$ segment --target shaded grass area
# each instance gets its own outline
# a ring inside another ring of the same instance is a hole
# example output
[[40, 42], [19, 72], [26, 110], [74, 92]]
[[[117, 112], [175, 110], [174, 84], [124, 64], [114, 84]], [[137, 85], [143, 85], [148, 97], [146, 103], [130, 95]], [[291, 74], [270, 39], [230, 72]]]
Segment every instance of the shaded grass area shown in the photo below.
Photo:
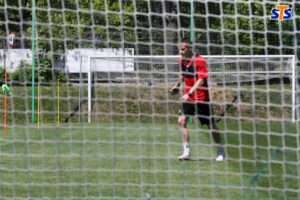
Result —
[[299, 199], [299, 162], [299, 153], [297, 149], [299, 141], [295, 124], [287, 122], [280, 122], [238, 121], [227, 119], [218, 124], [225, 144], [226, 162], [216, 162], [211, 159], [217, 154], [207, 129], [195, 123], [189, 125], [191, 135], [192, 161], [177, 161], [177, 157], [181, 152], [181, 146], [177, 125], [172, 123], [125, 123], [69, 124], [58, 127], [49, 124], [42, 128], [38, 128], [29, 125], [24, 128], [16, 127], [9, 129], [6, 137], [1, 136], [0, 145], [0, 198], [35, 199], [145, 199], [149, 196], [153, 199], [293, 199]]
[[[154, 122], [162, 122], [166, 123], [176, 120], [179, 107], [178, 99], [180, 95], [171, 96], [168, 92], [168, 88], [164, 85], [155, 85], [151, 86], [141, 85], [122, 85], [98, 84], [95, 88], [95, 95], [93, 100], [92, 119], [95, 123], [105, 122], [109, 123], [122, 122], [141, 122], [145, 123]], [[215, 86], [210, 88], [211, 98], [215, 113], [217, 117], [224, 113], [229, 117], [271, 119], [284, 120], [291, 119], [291, 89], [290, 85], [269, 85], [268, 87], [263, 85], [233, 85]], [[86, 122], [88, 118], [87, 107], [87, 85], [81, 86], [61, 85], [59, 97], [59, 111], [58, 108], [58, 98], [56, 85], [51, 86], [41, 86], [40, 91], [40, 98], [35, 98], [34, 110], [36, 121], [39, 113], [40, 123], [58, 123], [58, 112], [59, 114], [59, 123], [63, 123], [67, 118], [69, 122]], [[31, 123], [32, 108], [31, 87], [12, 86], [13, 95], [8, 98], [7, 113], [7, 119], [9, 124], [26, 124]], [[0, 121], [3, 121], [3, 109], [0, 109]], [[0, 98], [0, 105], [3, 105], [3, 98]], [[80, 100], [84, 102], [79, 110]], [[235, 97], [237, 100], [232, 102]], [[37, 95], [37, 87], [35, 93]]]

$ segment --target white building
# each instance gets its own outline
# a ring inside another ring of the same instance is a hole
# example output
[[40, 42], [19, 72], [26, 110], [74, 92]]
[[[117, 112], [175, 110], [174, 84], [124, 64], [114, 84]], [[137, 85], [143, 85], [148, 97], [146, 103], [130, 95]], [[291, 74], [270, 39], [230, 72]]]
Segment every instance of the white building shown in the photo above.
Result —
[[[134, 71], [134, 64], [133, 60], [128, 59], [124, 60], [120, 59], [104, 59], [108, 56], [127, 56], [134, 55], [134, 49], [125, 49], [125, 53], [120, 49], [105, 48], [101, 49], [80, 49], [66, 50], [65, 55], [65, 73], [78, 73], [82, 72], [84, 73], [90, 70], [96, 72], [130, 72]], [[91, 57], [103, 57], [101, 58], [96, 58], [92, 59], [90, 63], [87, 60]]]
[[[29, 49], [4, 49], [0, 49], [0, 66], [2, 67], [6, 67], [6, 70], [9, 72], [14, 72], [21, 64], [22, 63], [31, 65], [32, 61], [32, 51]], [[6, 54], [6, 59], [4, 59], [4, 57]]]
[[[91, 57], [120, 56], [127, 56], [134, 55], [134, 49], [125, 49], [125, 53], [120, 49], [105, 48], [101, 49], [89, 49], [78, 49], [66, 50], [65, 55], [54, 55], [52, 60], [54, 69], [63, 69], [67, 73], [87, 73], [90, 69], [95, 72], [130, 72], [134, 71], [134, 64], [133, 60], [127, 59], [125, 60], [92, 59], [89, 65], [88, 59]], [[32, 51], [29, 49], [10, 49], [6, 50], [0, 49], [0, 66], [3, 67], [5, 66], [8, 72], [14, 72], [22, 63], [32, 65]], [[6, 59], [4, 59], [4, 55], [6, 55]]]

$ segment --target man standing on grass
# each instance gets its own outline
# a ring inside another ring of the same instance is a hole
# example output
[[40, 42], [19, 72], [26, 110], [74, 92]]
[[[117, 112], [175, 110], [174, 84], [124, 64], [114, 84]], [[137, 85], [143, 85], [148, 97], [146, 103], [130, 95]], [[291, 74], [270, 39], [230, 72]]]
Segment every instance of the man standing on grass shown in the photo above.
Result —
[[221, 144], [221, 137], [217, 127], [212, 116], [212, 110], [209, 101], [208, 82], [207, 84], [208, 72], [205, 60], [200, 56], [194, 56], [192, 51], [190, 42], [188, 38], [183, 38], [179, 45], [181, 57], [179, 60], [179, 64], [181, 69], [181, 78], [170, 90], [171, 94], [176, 94], [181, 82], [184, 81], [185, 85], [184, 91], [184, 95], [179, 98], [181, 105], [180, 113], [178, 119], [178, 123], [180, 127], [181, 137], [183, 148], [183, 154], [177, 158], [180, 160], [189, 160], [191, 155], [190, 150], [189, 139], [189, 135], [187, 127], [187, 123], [190, 116], [196, 115], [201, 123], [202, 125], [206, 124], [212, 135], [214, 140], [217, 145], [218, 154], [216, 160], [217, 161], [223, 161], [224, 157], [224, 150]]

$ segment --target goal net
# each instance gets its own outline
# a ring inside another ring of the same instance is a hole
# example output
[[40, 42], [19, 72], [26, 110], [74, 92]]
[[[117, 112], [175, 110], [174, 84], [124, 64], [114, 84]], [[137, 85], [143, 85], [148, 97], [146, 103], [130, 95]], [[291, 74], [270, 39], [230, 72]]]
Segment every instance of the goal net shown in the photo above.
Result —
[[[299, 186], [300, 169], [298, 88], [299, 46], [299, 19], [300, 1], [252, 0], [248, 1], [214, 0], [131, 0], [0, 0], [0, 80], [1, 84], [0, 107], [0, 199], [56, 199], [69, 200], [78, 199], [95, 200], [186, 199], [300, 199]], [[200, 55], [205, 59], [209, 73], [208, 86], [213, 115], [220, 133], [226, 158], [221, 162], [215, 161], [218, 146], [206, 126], [202, 126], [195, 116], [190, 118], [187, 125], [190, 137], [191, 161], [179, 161], [178, 156], [183, 152], [178, 121], [183, 84], [178, 95], [170, 95], [169, 90], [180, 77], [178, 44], [186, 35], [191, 39], [193, 52]]]
[[[296, 118], [296, 80], [295, 55], [268, 55], [245, 55], [241, 56], [233, 55], [224, 55], [222, 56], [204, 56], [207, 64], [210, 76], [209, 80], [210, 88], [212, 95], [216, 95], [216, 99], [212, 98], [213, 103], [221, 105], [230, 103], [230, 98], [233, 98], [231, 104], [235, 104], [238, 111], [250, 109], [253, 113], [248, 116], [248, 118], [260, 118], [260, 120], [289, 120], [295, 122]], [[103, 82], [114, 83], [120, 86], [134, 84], [138, 87], [157, 87], [166, 88], [165, 92], [180, 79], [180, 75], [179, 56], [115, 56], [95, 57], [86, 57], [87, 62], [79, 67], [87, 74], [88, 84], [88, 122], [91, 122], [92, 110], [92, 82], [98, 86], [102, 86]], [[282, 101], [276, 103], [272, 98], [272, 91], [283, 97]], [[119, 64], [124, 66], [122, 70], [108, 70], [113, 68]], [[263, 115], [256, 115], [256, 109], [252, 106], [260, 106], [260, 111]], [[265, 96], [260, 101], [255, 94]], [[273, 115], [280, 108], [281, 115]], [[134, 69], [126, 72], [127, 67]], [[235, 113], [239, 120], [244, 116], [239, 116]], [[100, 99], [102, 94], [98, 94]], [[167, 97], [165, 101], [170, 100]], [[281, 106], [282, 103], [287, 106]], [[146, 113], [138, 113], [142, 115]]]

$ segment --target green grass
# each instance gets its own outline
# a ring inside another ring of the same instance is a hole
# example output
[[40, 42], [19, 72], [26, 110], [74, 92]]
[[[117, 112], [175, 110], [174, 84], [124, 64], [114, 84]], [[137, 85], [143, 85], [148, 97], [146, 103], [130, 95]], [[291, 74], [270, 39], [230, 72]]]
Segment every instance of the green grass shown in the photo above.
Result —
[[[150, 87], [145, 85], [118, 85], [100, 84], [95, 87], [95, 98], [93, 102], [93, 122], [97, 123], [132, 122], [140, 121], [138, 122], [148, 123], [154, 120], [157, 122], [166, 123], [168, 121], [175, 121], [177, 117], [179, 105], [178, 99], [180, 95], [170, 95], [165, 85], [154, 85]], [[269, 85], [269, 88], [263, 85], [255, 85], [255, 90], [249, 85], [243, 85], [239, 87], [237, 85], [221, 86], [216, 86], [211, 88], [211, 95], [214, 112], [217, 116], [221, 114], [224, 109], [224, 104], [230, 105], [230, 108], [226, 110], [226, 117], [252, 118], [257, 117], [263, 119], [268, 119], [272, 118], [278, 120], [291, 119], [291, 91], [290, 85], [286, 84], [278, 85]], [[11, 87], [13, 95], [8, 98], [7, 113], [7, 120], [9, 124], [27, 124], [31, 123], [31, 110], [32, 106], [31, 95], [31, 87], [15, 86]], [[60, 92], [60, 122], [63, 123], [67, 119], [71, 122], [87, 122], [87, 101], [82, 105], [81, 112], [75, 112], [76, 108], [79, 104], [79, 86], [61, 85]], [[35, 116], [37, 119], [38, 113], [38, 101], [40, 104], [40, 123], [56, 123], [58, 119], [57, 114], [57, 96], [56, 85], [52, 86], [41, 86], [40, 93], [40, 102], [36, 95], [35, 101]], [[82, 86], [83, 99], [87, 100], [87, 86]], [[0, 121], [3, 121], [4, 110], [0, 108]], [[231, 103], [235, 95], [238, 101]], [[0, 98], [0, 105], [3, 105], [3, 98]], [[72, 112], [73, 117], [69, 117]], [[154, 119], [152, 115], [157, 115]], [[37, 94], [37, 87], [35, 93]]]
[[[221, 163], [214, 162], [212, 158], [216, 156], [216, 150], [207, 129], [195, 123], [190, 125], [192, 154], [193, 161], [184, 162], [176, 161], [182, 150], [178, 128], [176, 124], [179, 104], [178, 96], [169, 96], [167, 89], [161, 86], [113, 86], [106, 84], [96, 87], [92, 120], [94, 124], [87, 124], [87, 104], [85, 103], [79, 116], [77, 111], [69, 123], [62, 123], [78, 105], [78, 86], [62, 86], [60, 96], [60, 127], [53, 126], [57, 121], [57, 103], [55, 87], [41, 86], [41, 129], [31, 124], [31, 87], [12, 87], [13, 95], [8, 98], [8, 132], [6, 137], [0, 134], [0, 199], [145, 199], [149, 196], [154, 199], [299, 199], [299, 155], [298, 148], [299, 138], [295, 124], [288, 122], [291, 118], [291, 97], [290, 88], [285, 85], [270, 85], [269, 89], [259, 85], [255, 86], [255, 92], [250, 85], [240, 86], [214, 87], [211, 93], [215, 102], [214, 109], [216, 115], [223, 110], [222, 103], [230, 103], [233, 96], [239, 96], [239, 104], [233, 105], [227, 110], [225, 117], [218, 123], [226, 149], [226, 161]], [[0, 121], [3, 121], [3, 110], [0, 110]], [[87, 94], [86, 87], [83, 92], [86, 98]], [[0, 98], [0, 105], [4, 100]]]
[[0, 199], [129, 199], [147, 199], [147, 194], [153, 199], [280, 199], [299, 199], [299, 168], [298, 163], [299, 155], [297, 148], [299, 137], [296, 132], [295, 124], [271, 122], [269, 124], [261, 122], [227, 120], [218, 124], [222, 133], [222, 137], [226, 146], [226, 161], [219, 163], [211, 160], [216, 154], [216, 150], [212, 145], [212, 140], [206, 128], [194, 123], [189, 126], [191, 134], [192, 161], [176, 161], [182, 150], [178, 129], [175, 122], [171, 124], [149, 123], [99, 123], [91, 125], [85, 124], [65, 124], [59, 127], [53, 127], [50, 123], [42, 128], [29, 126], [10, 128], [6, 137], [1, 134], [0, 143]]

